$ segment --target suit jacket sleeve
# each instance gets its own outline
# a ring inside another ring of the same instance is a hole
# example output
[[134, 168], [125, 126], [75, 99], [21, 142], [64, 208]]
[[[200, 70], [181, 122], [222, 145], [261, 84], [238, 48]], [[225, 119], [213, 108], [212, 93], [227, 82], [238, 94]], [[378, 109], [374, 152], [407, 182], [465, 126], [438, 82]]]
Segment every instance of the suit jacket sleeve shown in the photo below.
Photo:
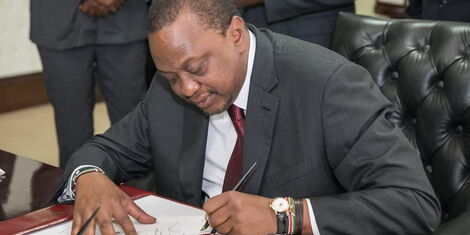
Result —
[[[90, 141], [81, 146], [71, 157], [66, 166], [64, 176], [66, 181], [75, 168], [83, 164], [98, 166], [104, 171], [109, 178], [118, 183], [137, 177], [152, 170], [152, 156], [150, 150], [146, 109], [148, 99], [146, 98], [131, 112], [101, 135], [97, 135]], [[150, 90], [146, 97], [151, 95], [152, 91]]]
[[270, 23], [281, 21], [296, 17], [301, 15], [329, 10], [352, 4], [355, 0], [265, 0], [265, 7], [267, 22]]
[[344, 188], [346, 192], [332, 196], [310, 197], [317, 224], [321, 234], [389, 234], [392, 230], [394, 234], [422, 234], [434, 230], [440, 223], [440, 206], [424, 171], [421, 161], [410, 143], [395, 124], [389, 121], [387, 117], [393, 110], [391, 104], [382, 96], [381, 92], [365, 70], [355, 64], [347, 63], [339, 68], [329, 79], [324, 91], [321, 112], [324, 129], [325, 149], [329, 163], [339, 184]]

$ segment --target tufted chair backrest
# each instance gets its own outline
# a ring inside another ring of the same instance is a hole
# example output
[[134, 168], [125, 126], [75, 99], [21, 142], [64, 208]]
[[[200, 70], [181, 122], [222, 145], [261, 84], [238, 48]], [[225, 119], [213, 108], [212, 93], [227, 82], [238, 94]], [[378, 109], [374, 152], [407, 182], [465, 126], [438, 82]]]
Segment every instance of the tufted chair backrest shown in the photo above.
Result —
[[332, 44], [332, 49], [352, 61], [366, 68], [384, 94], [395, 105], [396, 111], [388, 117], [399, 126], [419, 152], [426, 171], [441, 202], [444, 222], [470, 209], [470, 24], [465, 23], [394, 19], [381, 19], [345, 13], [341, 13], [338, 18]]

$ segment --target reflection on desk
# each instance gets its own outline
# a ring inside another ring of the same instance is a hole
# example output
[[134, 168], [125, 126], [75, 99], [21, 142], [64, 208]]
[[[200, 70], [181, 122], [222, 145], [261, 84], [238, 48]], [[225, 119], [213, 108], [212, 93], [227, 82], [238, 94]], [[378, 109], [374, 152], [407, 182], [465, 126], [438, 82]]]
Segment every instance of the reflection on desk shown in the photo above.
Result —
[[0, 221], [28, 213], [51, 205], [51, 199], [55, 191], [62, 182], [63, 170], [53, 166], [42, 163], [38, 161], [19, 156], [0, 150], [0, 168], [5, 171], [4, 177], [0, 183]]

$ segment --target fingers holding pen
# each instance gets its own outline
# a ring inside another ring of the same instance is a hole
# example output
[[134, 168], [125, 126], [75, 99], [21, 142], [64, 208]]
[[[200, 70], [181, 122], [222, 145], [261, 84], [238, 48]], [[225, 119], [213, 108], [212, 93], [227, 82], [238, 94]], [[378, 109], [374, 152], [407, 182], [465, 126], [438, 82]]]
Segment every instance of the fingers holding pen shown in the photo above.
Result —
[[229, 206], [226, 206], [219, 208], [215, 211], [207, 215], [208, 218], [207, 218], [210, 223], [211, 227], [215, 229], [220, 233], [223, 234], [227, 234], [232, 230], [233, 226], [232, 224], [233, 220], [231, 219], [231, 215], [229, 211]]
[[207, 213], [210, 224], [214, 228], [220, 233], [233, 235], [254, 234], [274, 234], [276, 231], [276, 219], [273, 211], [269, 206], [272, 199], [264, 197], [233, 191], [229, 191], [210, 199], [204, 204], [203, 209]]
[[207, 213], [207, 218], [212, 228], [214, 228], [220, 233], [225, 234], [229, 233], [232, 229], [231, 220], [232, 213], [229, 211], [232, 209], [232, 205], [229, 204], [233, 203], [232, 198], [236, 197], [237, 192], [230, 191], [232, 192], [227, 192], [209, 199], [203, 206], [203, 210]]

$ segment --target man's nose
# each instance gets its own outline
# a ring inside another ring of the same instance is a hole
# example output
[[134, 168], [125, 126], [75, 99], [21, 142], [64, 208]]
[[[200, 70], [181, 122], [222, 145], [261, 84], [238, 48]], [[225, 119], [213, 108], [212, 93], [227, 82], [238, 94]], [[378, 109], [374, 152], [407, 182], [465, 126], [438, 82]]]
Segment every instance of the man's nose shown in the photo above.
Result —
[[199, 90], [200, 86], [199, 82], [198, 82], [193, 79], [189, 77], [183, 77], [185, 78], [181, 78], [181, 89], [182, 95], [188, 98], [192, 97], [195, 93]]

